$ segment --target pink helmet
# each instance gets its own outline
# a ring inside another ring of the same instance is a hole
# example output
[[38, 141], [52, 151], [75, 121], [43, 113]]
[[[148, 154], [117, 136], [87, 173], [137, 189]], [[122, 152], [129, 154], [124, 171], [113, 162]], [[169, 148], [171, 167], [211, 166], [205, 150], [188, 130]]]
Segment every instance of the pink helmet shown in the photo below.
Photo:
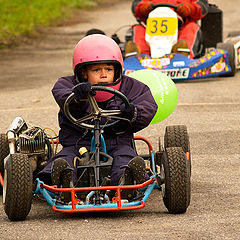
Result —
[[[108, 63], [114, 64], [115, 70], [114, 82], [109, 84], [105, 83], [99, 84], [100, 85], [107, 86], [119, 90], [121, 84], [121, 80], [123, 65], [123, 60], [121, 51], [119, 47], [115, 41], [105, 35], [101, 34], [93, 34], [85, 37], [78, 42], [75, 48], [73, 56], [73, 70], [76, 77], [76, 82], [81, 82], [85, 81], [81, 74], [81, 68], [87, 64]], [[113, 94], [105, 92], [97, 91], [95, 98], [99, 102], [105, 101], [111, 98]]]
[[117, 67], [116, 71], [117, 75], [115, 77], [115, 81], [120, 78], [122, 74], [123, 60], [121, 51], [119, 47], [115, 41], [105, 35], [101, 34], [94, 34], [87, 36], [80, 40], [77, 44], [74, 51], [73, 58], [73, 69], [74, 73], [78, 78], [79, 81], [82, 81], [81, 76], [78, 76], [80, 71], [79, 71], [83, 66], [87, 64], [104, 63], [114, 63]]

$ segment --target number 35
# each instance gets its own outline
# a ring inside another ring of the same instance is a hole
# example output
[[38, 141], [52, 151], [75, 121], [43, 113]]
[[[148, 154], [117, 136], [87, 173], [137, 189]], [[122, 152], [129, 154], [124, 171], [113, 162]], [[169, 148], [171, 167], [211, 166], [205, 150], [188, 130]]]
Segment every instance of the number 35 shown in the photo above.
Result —
[[156, 33], [158, 31], [158, 27], [160, 28], [159, 31], [162, 33], [166, 33], [168, 29], [167, 24], [167, 20], [163, 20], [159, 21], [161, 22], [161, 24], [158, 23], [160, 22], [156, 20], [151, 21], [153, 22], [153, 27], [152, 25], [153, 29], [152, 28], [151, 33]]

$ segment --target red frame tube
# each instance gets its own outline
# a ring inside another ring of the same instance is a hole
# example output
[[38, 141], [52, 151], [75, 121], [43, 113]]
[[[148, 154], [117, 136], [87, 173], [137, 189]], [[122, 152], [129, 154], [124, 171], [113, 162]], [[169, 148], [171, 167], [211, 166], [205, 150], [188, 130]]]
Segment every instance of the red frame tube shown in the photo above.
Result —
[[150, 156], [151, 155], [153, 148], [150, 142], [147, 138], [139, 136], [134, 136], [134, 140], [141, 140], [144, 141], [148, 146]]
[[4, 180], [1, 173], [0, 174], [0, 183], [3, 188], [3, 184]]
[[[145, 187], [150, 184], [154, 182], [156, 179], [152, 178], [148, 180], [141, 184], [133, 185], [124, 185], [112, 186], [90, 187], [66, 188], [58, 188], [55, 186], [50, 186], [43, 183], [40, 184], [40, 187], [48, 190], [51, 192], [71, 192], [72, 208], [73, 209], [58, 209], [55, 204], [52, 207], [53, 211], [63, 212], [67, 212], [71, 213], [76, 212], [83, 212], [104, 211], [112, 211], [129, 210], [133, 210], [142, 208], [145, 206], [145, 202], [141, 200], [141, 204], [136, 206], [122, 207], [121, 198], [121, 190], [124, 189], [139, 189]], [[78, 209], [77, 210], [76, 205], [80, 203], [80, 200], [75, 198], [75, 193], [81, 191], [93, 191], [96, 190], [116, 190], [117, 194], [117, 196], [113, 198], [113, 202], [117, 202], [117, 207], [101, 208], [102, 207], [94, 208], [86, 208]]]

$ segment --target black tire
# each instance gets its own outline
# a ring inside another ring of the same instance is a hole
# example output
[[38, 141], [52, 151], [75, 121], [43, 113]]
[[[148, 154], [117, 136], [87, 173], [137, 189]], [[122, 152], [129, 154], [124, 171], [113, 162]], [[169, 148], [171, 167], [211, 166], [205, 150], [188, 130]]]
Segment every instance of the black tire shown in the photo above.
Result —
[[5, 170], [4, 177], [3, 195], [3, 199], [4, 209], [8, 217], [12, 221], [25, 220], [31, 208], [32, 200], [32, 194], [33, 176], [31, 164], [29, 160], [27, 155], [18, 153], [14, 154], [10, 154], [6, 162], [4, 170]]
[[[5, 157], [9, 154], [9, 148], [8, 143], [6, 138], [6, 134], [0, 134], [0, 171], [2, 175], [3, 178], [4, 176], [4, 161]], [[2, 187], [0, 184], [0, 194], [2, 194]]]
[[164, 180], [164, 182], [161, 186], [162, 190], [164, 204], [170, 213], [174, 214], [178, 214], [185, 213], [190, 203], [191, 192], [190, 179], [190, 175], [189, 166], [187, 162], [186, 154], [184, 152], [181, 147], [171, 147], [166, 149], [161, 161], [161, 176]]
[[182, 147], [183, 151], [188, 154], [188, 163], [190, 171], [190, 175], [191, 173], [191, 161], [190, 144], [189, 137], [187, 129], [188, 128], [184, 125], [176, 125], [172, 126], [167, 126], [165, 129], [164, 141], [164, 145], [165, 149], [169, 147]]
[[164, 146], [165, 148], [172, 147], [182, 147], [183, 150], [186, 154], [186, 152], [190, 152], [190, 145], [189, 136], [187, 131], [187, 127], [184, 125], [175, 125], [173, 126], [166, 126], [165, 130], [164, 141]]
[[226, 74], [222, 75], [223, 76], [230, 77], [235, 75], [236, 71], [235, 54], [235, 50], [233, 42], [229, 40], [230, 41], [228, 41], [224, 43], [217, 43], [217, 44], [216, 48], [218, 49], [222, 49], [227, 51], [228, 52], [228, 56], [229, 64], [231, 68], [232, 71]]
[[235, 37], [240, 36], [240, 31], [232, 31], [228, 33], [227, 38]]

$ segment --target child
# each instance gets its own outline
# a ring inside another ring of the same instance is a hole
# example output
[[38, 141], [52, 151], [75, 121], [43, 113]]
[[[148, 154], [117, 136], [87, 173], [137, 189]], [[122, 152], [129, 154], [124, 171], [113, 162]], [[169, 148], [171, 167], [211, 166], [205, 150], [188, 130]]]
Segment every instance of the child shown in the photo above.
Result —
[[[145, 167], [144, 160], [136, 155], [132, 142], [134, 133], [148, 126], [157, 111], [157, 105], [154, 100], [149, 88], [144, 84], [132, 78], [122, 75], [123, 63], [122, 55], [119, 47], [113, 39], [101, 34], [94, 34], [85, 37], [79, 41], [75, 48], [73, 56], [73, 67], [74, 75], [60, 78], [53, 87], [52, 92], [55, 99], [60, 108], [58, 116], [60, 128], [59, 137], [60, 142], [63, 147], [61, 151], [54, 156], [47, 164], [40, 175], [51, 175], [52, 184], [65, 187], [72, 187], [77, 180], [75, 170], [72, 173], [71, 168], [74, 169], [73, 159], [79, 155], [79, 148], [86, 147], [89, 151], [90, 147], [92, 134], [90, 130], [83, 129], [71, 123], [66, 117], [63, 112], [64, 103], [67, 97], [73, 92], [75, 95], [75, 100], [70, 107], [73, 115], [78, 118], [88, 115], [91, 111], [88, 102], [84, 101], [80, 102], [81, 99], [86, 99], [92, 85], [99, 85], [111, 87], [123, 93], [128, 99], [130, 103], [130, 107], [126, 109], [122, 101], [117, 97], [102, 91], [95, 92], [95, 98], [102, 109], [119, 109], [123, 112], [121, 116], [130, 120], [132, 124], [129, 131], [121, 135], [115, 135], [115, 129], [105, 129], [103, 134], [106, 144], [108, 154], [113, 157], [113, 164], [111, 170], [111, 185], [126, 184], [133, 184], [134, 179], [138, 183], [142, 183], [145, 179]], [[128, 165], [128, 169], [119, 168], [124, 165]]]

